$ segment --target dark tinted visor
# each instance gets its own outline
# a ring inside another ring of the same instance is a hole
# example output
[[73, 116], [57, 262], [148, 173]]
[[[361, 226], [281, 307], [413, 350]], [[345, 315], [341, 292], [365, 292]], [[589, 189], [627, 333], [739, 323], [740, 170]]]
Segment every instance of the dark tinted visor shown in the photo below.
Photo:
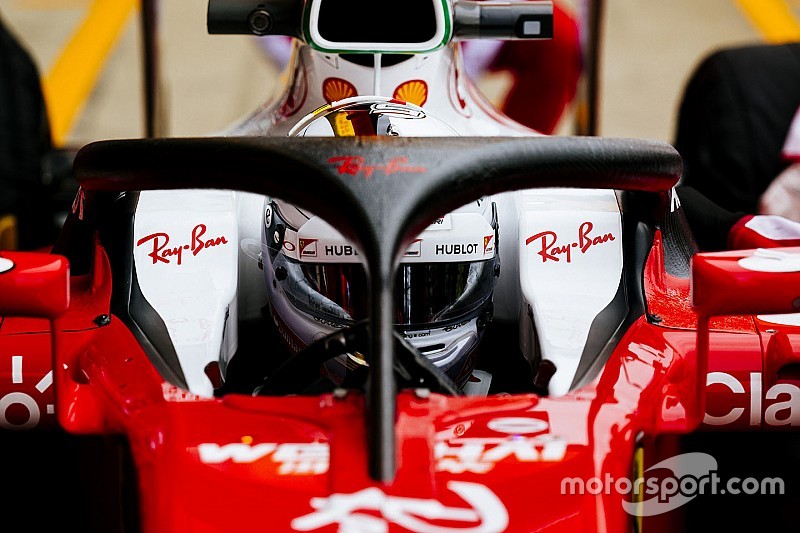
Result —
[[[484, 305], [491, 297], [496, 282], [495, 267], [497, 258], [483, 261], [467, 262], [401, 264], [395, 279], [395, 324], [401, 326], [405, 325], [443, 327], [444, 323], [457, 321], [469, 316]], [[303, 263], [287, 260], [289, 275], [283, 284], [285, 290], [295, 305], [314, 316], [327, 318], [342, 323], [364, 319], [368, 315], [367, 298], [369, 291], [363, 266], [358, 264], [319, 264]]]

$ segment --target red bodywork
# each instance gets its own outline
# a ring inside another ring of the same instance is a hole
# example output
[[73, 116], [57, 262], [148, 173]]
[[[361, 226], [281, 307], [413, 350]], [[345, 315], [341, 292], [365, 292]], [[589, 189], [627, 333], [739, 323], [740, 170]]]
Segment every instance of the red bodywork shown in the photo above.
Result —
[[[643, 282], [647, 311], [628, 327], [601, 368], [588, 383], [561, 397], [515, 394], [484, 397], [452, 397], [421, 390], [402, 390], [396, 397], [394, 425], [396, 475], [390, 483], [376, 483], [368, 468], [368, 411], [363, 393], [354, 391], [310, 396], [267, 397], [233, 394], [212, 398], [198, 398], [164, 379], [123, 319], [111, 314], [112, 274], [105, 248], [95, 241], [88, 273], [70, 276], [63, 257], [34, 254], [7, 256], [21, 267], [0, 274], [0, 313], [7, 315], [0, 327], [0, 422], [6, 429], [62, 428], [77, 435], [121, 435], [128, 443], [138, 484], [139, 522], [143, 531], [232, 531], [262, 527], [270, 530], [341, 531], [628, 531], [640, 522], [624, 509], [630, 496], [611, 487], [614, 480], [638, 478], [644, 468], [676, 454], [669, 437], [697, 430], [787, 428], [795, 426], [794, 349], [798, 329], [744, 316], [709, 317], [725, 314], [791, 311], [800, 288], [796, 273], [779, 278], [788, 297], [763, 297], [776, 280], [761, 272], [742, 272], [736, 261], [752, 252], [694, 256], [694, 286], [665, 272], [663, 239], [657, 231], [645, 265]], [[671, 530], [674, 515], [653, 517], [647, 526]], [[601, 490], [579, 490], [594, 487], [593, 479], [607, 483]], [[710, 323], [709, 343], [702, 333]], [[712, 379], [706, 396], [706, 375]]]
[[[113, 316], [106, 326], [99, 318], [108, 313], [111, 281], [105, 253], [98, 246], [92, 274], [70, 280], [70, 309], [57, 320], [57, 364], [67, 366], [55, 400], [52, 387], [40, 386], [51, 368], [46, 321], [8, 317], [0, 329], [3, 382], [15, 384], [2, 397], [4, 426], [22, 428], [56, 424], [52, 406], [57, 404], [60, 424], [73, 433], [124, 434], [129, 441], [140, 487], [141, 521], [143, 531], [231, 531], [268, 520], [270, 529], [335, 531], [345, 520], [385, 520], [391, 528], [433, 531], [627, 530], [634, 521], [620, 505], [628, 497], [610, 490], [598, 495], [565, 494], [564, 478], [631, 477], [635, 447], [645, 447], [646, 463], [651, 463], [648, 434], [690, 431], [702, 415], [702, 398], [695, 393], [699, 360], [695, 357], [696, 331], [690, 304], [688, 283], [659, 273], [661, 241], [657, 238], [645, 273], [650, 313], [661, 317], [657, 324], [641, 318], [627, 332], [595, 381], [559, 399], [525, 395], [455, 398], [404, 391], [397, 397], [398, 476], [390, 486], [377, 486], [368, 476], [365, 457], [364, 398], [359, 394], [272, 398], [229, 395], [220, 399], [198, 398], [165, 382], [122, 321]], [[738, 317], [713, 323], [709, 369], [739, 378], [747, 392], [746, 375], [762, 371], [762, 341], [769, 352], [791, 357], [790, 336], [761, 333], [761, 322]], [[719, 417], [747, 404], [746, 393], [713, 384], [709, 389], [708, 414]], [[748, 427], [757, 416], [745, 411], [727, 426]], [[324, 507], [329, 495], [353, 496], [340, 506]], [[8, 372], [14, 357], [21, 357], [21, 373]], [[427, 500], [433, 510], [420, 514], [419, 500]]]

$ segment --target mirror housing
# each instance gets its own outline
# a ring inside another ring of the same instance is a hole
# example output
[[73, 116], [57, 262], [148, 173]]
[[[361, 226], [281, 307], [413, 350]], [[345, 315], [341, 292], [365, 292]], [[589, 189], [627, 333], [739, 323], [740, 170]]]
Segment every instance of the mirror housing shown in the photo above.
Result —
[[705, 412], [705, 390], [707, 378], [710, 330], [709, 325], [711, 318], [717, 316], [775, 314], [795, 313], [800, 311], [800, 247], [732, 251], [696, 254], [692, 257], [690, 286], [691, 304], [698, 317], [697, 343], [695, 360], [691, 366], [692, 379], [696, 379], [696, 396], [700, 409], [692, 414], [700, 416], [696, 423], [701, 422]]
[[728, 315], [749, 315], [794, 313], [800, 311], [800, 247], [747, 250], [715, 253], [703, 253], [695, 255], [692, 260], [691, 296], [693, 307], [698, 314], [706, 317]]
[[70, 301], [69, 264], [65, 257], [46, 253], [30, 252], [1, 252], [0, 257], [0, 316], [22, 316], [55, 320], [67, 310]]

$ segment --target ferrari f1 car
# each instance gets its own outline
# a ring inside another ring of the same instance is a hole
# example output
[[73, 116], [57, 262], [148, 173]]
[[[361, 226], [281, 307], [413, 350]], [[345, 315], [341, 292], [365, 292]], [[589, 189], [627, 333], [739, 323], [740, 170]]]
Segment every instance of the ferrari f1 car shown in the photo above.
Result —
[[[698, 254], [675, 188], [681, 174], [680, 156], [667, 144], [639, 140], [540, 136], [496, 114], [463, 76], [454, 36], [547, 37], [550, 4], [427, 1], [381, 14], [380, 32], [367, 24], [359, 34], [350, 23], [366, 6], [328, 1], [260, 2], [211, 0], [208, 27], [217, 32], [283, 33], [300, 38], [284, 96], [219, 137], [96, 142], [81, 149], [74, 164], [80, 190], [52, 253], [3, 253], [0, 262], [1, 423], [5, 429], [44, 433], [55, 425], [74, 435], [117, 436], [124, 444], [126, 495], [120, 515], [123, 529], [150, 531], [229, 531], [258, 528], [274, 531], [614, 531], [675, 527], [681, 516], [653, 506], [665, 497], [642, 490], [591, 490], [595, 480], [647, 480], [646, 469], [676, 452], [668, 436], [736, 424], [793, 426], [797, 416], [791, 383], [793, 319], [753, 314], [795, 312], [800, 284], [796, 249]], [[769, 384], [751, 381], [750, 412], [737, 404], [742, 372], [762, 372]], [[65, 479], [64, 492], [79, 484]]]

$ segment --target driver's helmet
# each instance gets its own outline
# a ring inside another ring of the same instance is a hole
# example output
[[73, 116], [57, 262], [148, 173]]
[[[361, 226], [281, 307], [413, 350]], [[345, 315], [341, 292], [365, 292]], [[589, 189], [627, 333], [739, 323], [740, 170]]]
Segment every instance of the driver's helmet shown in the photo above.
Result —
[[[492, 296], [499, 271], [499, 257], [497, 253], [497, 217], [494, 202], [480, 199], [439, 218], [417, 237], [406, 251], [395, 277], [395, 329], [432, 363], [441, 369], [461, 387], [468, 381], [476, 362], [478, 345], [484, 329], [492, 317]], [[263, 262], [270, 312], [282, 338], [292, 351], [298, 351], [322, 337], [367, 317], [368, 288], [365, 270], [356, 247], [322, 219], [294, 205], [275, 199], [267, 199], [262, 237]], [[418, 107], [394, 100], [356, 98], [329, 105], [300, 122], [293, 130], [294, 135], [340, 135], [355, 131], [357, 135], [401, 135], [411, 131], [415, 137], [424, 131], [432, 135], [456, 135], [453, 131]], [[327, 372], [337, 383], [366, 363], [361, 353], [349, 353], [326, 362]]]

